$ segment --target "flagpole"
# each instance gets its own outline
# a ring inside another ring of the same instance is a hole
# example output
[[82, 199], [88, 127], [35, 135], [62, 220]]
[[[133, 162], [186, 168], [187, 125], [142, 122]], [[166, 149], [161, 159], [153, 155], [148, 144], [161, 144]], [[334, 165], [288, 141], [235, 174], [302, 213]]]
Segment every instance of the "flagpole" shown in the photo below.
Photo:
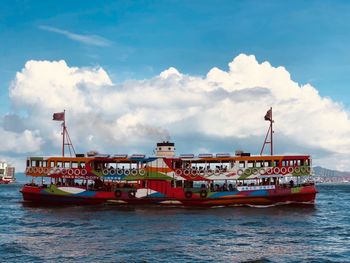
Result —
[[66, 130], [65, 123], [65, 109], [64, 111], [63, 123], [63, 127], [62, 138], [63, 138], [62, 145], [62, 157], [64, 157], [64, 153], [65, 141], [65, 134]]
[[273, 154], [273, 120], [272, 107], [269, 109], [271, 110], [271, 114], [270, 127], [270, 143], [271, 141], [270, 149], [271, 157]]

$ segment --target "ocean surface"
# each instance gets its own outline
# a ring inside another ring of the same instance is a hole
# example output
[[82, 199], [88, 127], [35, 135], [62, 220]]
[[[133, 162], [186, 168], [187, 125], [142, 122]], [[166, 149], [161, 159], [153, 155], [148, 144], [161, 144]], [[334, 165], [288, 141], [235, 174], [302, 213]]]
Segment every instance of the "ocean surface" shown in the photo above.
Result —
[[13, 185], [0, 185], [0, 262], [350, 262], [350, 184], [326, 185], [318, 185], [319, 192], [315, 206], [238, 207], [202, 209], [162, 208], [120, 208], [108, 205], [84, 207], [34, 207], [23, 204], [19, 191], [24, 178], [20, 176], [20, 183]]

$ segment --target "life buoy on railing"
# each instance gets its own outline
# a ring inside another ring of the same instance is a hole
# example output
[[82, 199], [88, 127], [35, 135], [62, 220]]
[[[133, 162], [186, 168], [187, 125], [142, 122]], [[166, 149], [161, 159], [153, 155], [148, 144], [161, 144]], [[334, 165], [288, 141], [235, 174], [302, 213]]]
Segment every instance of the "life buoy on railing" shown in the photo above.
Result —
[[81, 175], [84, 176], [87, 174], [87, 170], [86, 169], [82, 169], [81, 171]]
[[115, 192], [115, 196], [116, 198], [120, 198], [122, 195], [122, 194], [121, 190], [118, 190], [118, 188]]
[[301, 171], [300, 167], [297, 167], [294, 169], [296, 173], [300, 173]]
[[55, 173], [55, 169], [54, 168], [50, 168], [49, 173], [50, 174], [54, 174]]
[[208, 176], [212, 176], [214, 174], [213, 170], [210, 169], [206, 171], [206, 173]]
[[130, 174], [130, 170], [124, 170], [124, 173], [126, 176]]
[[311, 171], [311, 168], [308, 166], [306, 169], [306, 171], [309, 175]]
[[221, 172], [221, 170], [219, 169], [215, 169], [215, 174], [216, 176], [220, 176]]
[[27, 169], [29, 170], [28, 171], [31, 173], [33, 173], [33, 168], [31, 167]]
[[258, 168], [253, 168], [252, 170], [254, 175], [258, 175], [259, 173], [259, 172]]
[[41, 166], [39, 169], [38, 167], [38, 171], [41, 175], [43, 172], [43, 168]]
[[144, 176], [146, 173], [144, 169], [140, 169], [139, 171], [139, 175], [142, 176]]
[[280, 174], [280, 168], [278, 167], [274, 167], [274, 174]]
[[192, 170], [191, 171], [191, 177], [194, 178], [197, 176], [198, 172], [198, 171], [194, 169]]
[[63, 168], [61, 171], [62, 174], [65, 175], [67, 174], [67, 169]]
[[288, 167], [288, 173], [291, 174], [292, 174], [294, 170], [293, 167]]
[[190, 170], [189, 169], [185, 169], [183, 173], [185, 176], [191, 175], [190, 174]]
[[285, 167], [283, 167], [280, 169], [282, 174], [286, 174], [287, 172], [287, 168]]
[[242, 174], [243, 176], [244, 171], [241, 169], [240, 168], [237, 172], [237, 175], [241, 176]]
[[306, 168], [305, 167], [301, 167], [301, 173], [305, 174], [306, 172]]
[[74, 170], [72, 169], [68, 169], [67, 171], [68, 175], [73, 175], [74, 174]]
[[75, 169], [74, 171], [74, 175], [79, 176], [81, 173], [80, 169]]
[[123, 170], [119, 169], [117, 171], [117, 175], [121, 175], [119, 176], [123, 175]]
[[130, 190], [128, 193], [129, 198], [135, 198], [136, 196], [136, 191], [134, 190]]
[[109, 174], [108, 169], [103, 169], [102, 174], [104, 175], [108, 175]]
[[262, 175], [266, 174], [265, 173], [265, 169], [264, 168], [260, 168], [259, 170], [259, 174]]
[[137, 170], [133, 169], [132, 171], [131, 169], [131, 174], [134, 176], [138, 175], [138, 174]]
[[182, 171], [181, 169], [176, 169], [175, 173], [177, 176], [181, 176], [183, 172]]
[[47, 174], [49, 173], [49, 168], [44, 168], [44, 173]]
[[266, 172], [268, 175], [274, 174], [273, 173], [274, 170], [273, 167], [269, 167]]
[[206, 198], [207, 196], [207, 191], [205, 190], [201, 190], [200, 193], [200, 197], [202, 198]]
[[116, 174], [116, 170], [114, 169], [112, 169], [109, 171], [110, 175], [115, 175]]
[[37, 173], [38, 171], [36, 167], [33, 167], [33, 173]]
[[185, 197], [189, 199], [190, 198], [192, 197], [192, 192], [190, 191], [186, 191], [185, 193]]

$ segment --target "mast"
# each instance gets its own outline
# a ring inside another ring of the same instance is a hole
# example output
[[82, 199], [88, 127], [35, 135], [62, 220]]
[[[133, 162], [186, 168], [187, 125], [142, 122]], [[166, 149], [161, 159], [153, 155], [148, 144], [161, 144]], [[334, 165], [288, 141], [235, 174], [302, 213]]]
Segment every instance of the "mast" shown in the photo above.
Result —
[[73, 145], [71, 140], [66, 126], [65, 117], [65, 109], [63, 112], [55, 113], [53, 115], [53, 120], [58, 121], [62, 121], [62, 157], [66, 156], [65, 155], [65, 147], [67, 144], [69, 152], [71, 157], [72, 155], [72, 151], [74, 154], [76, 153]]
[[264, 118], [265, 120], [270, 122], [269, 128], [265, 137], [265, 139], [261, 150], [260, 155], [262, 155], [266, 144], [270, 144], [270, 154], [272, 157], [273, 153], [273, 132], [274, 134], [273, 127], [273, 121], [274, 123], [272, 116], [272, 106], [267, 112]]
[[64, 157], [64, 152], [65, 148], [64, 150], [65, 146], [64, 148], [65, 144], [65, 134], [66, 130], [65, 121], [65, 110], [64, 110], [63, 114], [63, 118], [62, 129], [63, 127], [62, 136], [62, 140], [63, 138], [62, 143], [62, 157]]

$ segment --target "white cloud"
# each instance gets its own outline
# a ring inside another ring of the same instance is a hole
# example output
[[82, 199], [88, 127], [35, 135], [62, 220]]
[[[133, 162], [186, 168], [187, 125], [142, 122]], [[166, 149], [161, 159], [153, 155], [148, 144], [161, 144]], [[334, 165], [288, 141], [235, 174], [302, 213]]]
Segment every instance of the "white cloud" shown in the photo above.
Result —
[[63, 35], [72, 40], [80, 42], [85, 44], [97, 46], [109, 46], [113, 43], [107, 39], [97, 35], [86, 35], [73, 33], [66, 30], [64, 30], [54, 27], [42, 25], [39, 28], [46, 31], [57, 33]]
[[[287, 153], [314, 154], [316, 163], [332, 168], [350, 169], [350, 122], [348, 113], [341, 104], [320, 96], [315, 88], [308, 84], [300, 85], [292, 80], [287, 70], [282, 67], [273, 67], [268, 62], [258, 63], [254, 56], [240, 54], [230, 63], [228, 71], [213, 67], [204, 77], [187, 75], [174, 68], [169, 68], [153, 78], [144, 80], [132, 80], [119, 84], [113, 84], [108, 75], [102, 68], [82, 68], [70, 67], [63, 61], [28, 61], [22, 71], [18, 72], [10, 88], [10, 97], [18, 112], [25, 111], [28, 116], [26, 120], [22, 120], [21, 128], [31, 131], [39, 130], [40, 134], [37, 151], [47, 153], [59, 152], [60, 136], [59, 123], [51, 121], [52, 113], [66, 109], [68, 122], [72, 139], [76, 147], [82, 151], [93, 149], [109, 153], [134, 151], [151, 153], [155, 142], [170, 136], [179, 140], [177, 149], [181, 152], [197, 151], [201, 149], [215, 152], [233, 150], [237, 148], [249, 149], [258, 154], [268, 125], [263, 119], [268, 108], [272, 105], [274, 112], [277, 150], [280, 154]], [[9, 132], [18, 133], [18, 129]]]

